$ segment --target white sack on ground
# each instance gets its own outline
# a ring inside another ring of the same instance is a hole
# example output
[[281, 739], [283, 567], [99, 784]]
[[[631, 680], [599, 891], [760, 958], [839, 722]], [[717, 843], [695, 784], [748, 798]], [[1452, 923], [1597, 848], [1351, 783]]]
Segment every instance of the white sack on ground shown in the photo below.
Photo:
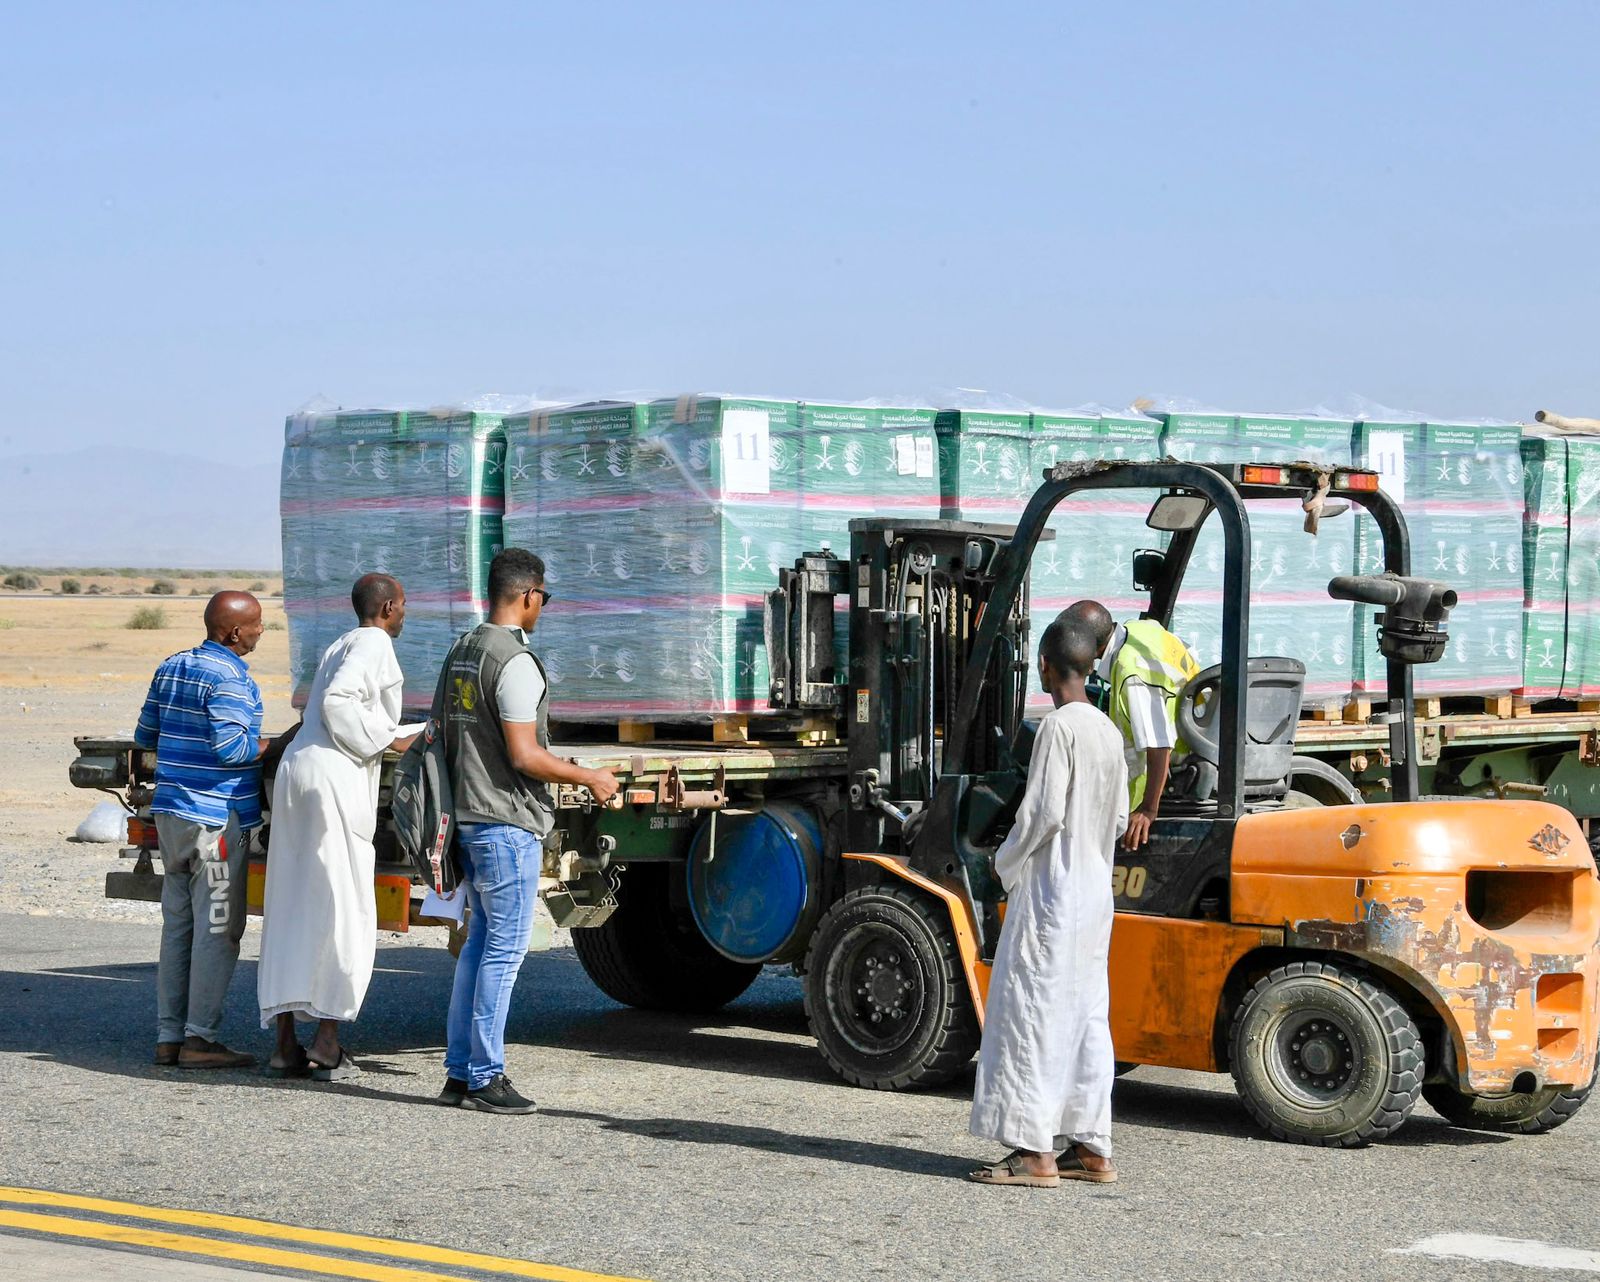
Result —
[[100, 843], [121, 842], [125, 837], [127, 812], [120, 804], [108, 800], [97, 804], [75, 830], [75, 839], [81, 842]]

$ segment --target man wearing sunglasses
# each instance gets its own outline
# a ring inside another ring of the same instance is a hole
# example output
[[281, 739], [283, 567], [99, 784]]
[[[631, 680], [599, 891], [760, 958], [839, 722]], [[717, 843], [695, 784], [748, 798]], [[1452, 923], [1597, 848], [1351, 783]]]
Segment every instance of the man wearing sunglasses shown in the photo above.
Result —
[[447, 1024], [446, 1083], [440, 1102], [502, 1115], [532, 1113], [536, 1105], [516, 1091], [504, 1071], [504, 1033], [512, 990], [530, 941], [542, 862], [542, 841], [554, 827], [554, 803], [550, 783], [584, 786], [603, 804], [619, 790], [610, 771], [586, 769], [549, 753], [547, 681], [544, 668], [529, 648], [528, 636], [552, 596], [545, 588], [543, 559], [520, 548], [506, 548], [493, 559], [488, 574], [489, 619], [457, 641], [446, 659], [432, 714], [443, 726], [457, 820], [457, 856], [471, 914], [467, 937], [457, 963]]

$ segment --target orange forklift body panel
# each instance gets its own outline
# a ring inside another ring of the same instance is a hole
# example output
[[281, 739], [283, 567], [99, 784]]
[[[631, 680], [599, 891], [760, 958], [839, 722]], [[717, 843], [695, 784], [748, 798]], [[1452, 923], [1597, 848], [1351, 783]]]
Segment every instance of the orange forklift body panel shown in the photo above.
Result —
[[1239, 820], [1232, 853], [1231, 915], [1235, 922], [1280, 928], [1290, 947], [1347, 954], [1365, 960], [1426, 1000], [1451, 1034], [1460, 1086], [1477, 1094], [1509, 1093], [1519, 1072], [1532, 1071], [1547, 1085], [1582, 1088], [1593, 1078], [1600, 979], [1600, 888], [1588, 844], [1570, 812], [1538, 801], [1424, 801], [1256, 813]]
[[[1460, 1087], [1478, 1095], [1510, 1092], [1519, 1073], [1536, 1072], [1542, 1085], [1583, 1088], [1593, 1077], [1600, 1024], [1600, 884], [1586, 840], [1571, 813], [1548, 803], [1447, 801], [1378, 804], [1257, 812], [1238, 821], [1232, 854], [1231, 923], [1117, 913], [1110, 950], [1111, 1024], [1117, 1058], [1137, 1063], [1215, 1071], [1225, 1068], [1216, 1051], [1227, 1020], [1227, 982], [1239, 963], [1261, 948], [1350, 956], [1388, 973], [1395, 991], [1416, 993], [1445, 1024], [1454, 1050]], [[981, 957], [972, 912], [961, 895], [913, 871], [902, 858], [878, 854], [849, 854], [929, 892], [948, 907], [980, 1023], [992, 968]]]

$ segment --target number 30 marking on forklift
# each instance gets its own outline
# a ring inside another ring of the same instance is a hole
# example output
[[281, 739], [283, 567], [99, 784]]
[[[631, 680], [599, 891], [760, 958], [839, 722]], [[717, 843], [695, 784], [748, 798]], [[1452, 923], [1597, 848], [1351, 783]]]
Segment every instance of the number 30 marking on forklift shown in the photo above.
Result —
[[1112, 885], [1114, 897], [1140, 898], [1146, 886], [1147, 870], [1144, 866], [1132, 866], [1114, 865]]

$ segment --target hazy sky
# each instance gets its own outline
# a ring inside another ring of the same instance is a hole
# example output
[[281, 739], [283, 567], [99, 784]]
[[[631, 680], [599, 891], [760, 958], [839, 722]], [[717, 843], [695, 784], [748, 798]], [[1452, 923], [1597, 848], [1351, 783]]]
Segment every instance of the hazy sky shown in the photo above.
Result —
[[264, 462], [276, 456], [284, 413], [319, 393], [346, 405], [457, 400], [478, 393], [733, 390], [802, 396], [933, 395], [939, 387], [978, 386], [1055, 406], [1163, 392], [1242, 409], [1294, 409], [1352, 393], [1441, 415], [1600, 414], [1600, 99], [1593, 76], [1600, 7], [1589, 3], [1104, 4], [610, 3], [597, 4], [20, 5], [9, 8], [0, 56], [0, 380], [6, 399], [0, 454], [117, 442]]

